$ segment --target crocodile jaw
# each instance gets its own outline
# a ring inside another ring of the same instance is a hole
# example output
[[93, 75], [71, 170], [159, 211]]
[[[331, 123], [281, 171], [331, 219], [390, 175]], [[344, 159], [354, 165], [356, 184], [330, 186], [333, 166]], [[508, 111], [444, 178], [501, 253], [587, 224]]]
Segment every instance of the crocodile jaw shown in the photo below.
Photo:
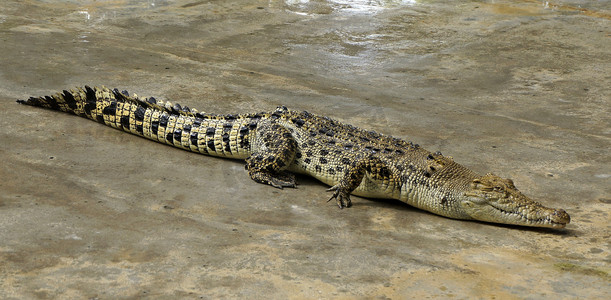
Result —
[[570, 217], [563, 209], [554, 209], [540, 206], [513, 207], [509, 205], [500, 205], [491, 203], [487, 201], [482, 201], [479, 199], [469, 198], [460, 202], [461, 210], [475, 220], [496, 223], [535, 227], [564, 228], [570, 221]]
[[487, 175], [474, 179], [470, 189], [464, 193], [462, 198], [459, 202], [461, 211], [473, 219], [481, 221], [497, 223], [536, 227], [561, 228], [565, 227], [570, 221], [570, 217], [563, 209], [555, 209], [546, 207], [524, 195], [515, 188], [512, 181], [508, 179], [504, 179], [488, 173]]

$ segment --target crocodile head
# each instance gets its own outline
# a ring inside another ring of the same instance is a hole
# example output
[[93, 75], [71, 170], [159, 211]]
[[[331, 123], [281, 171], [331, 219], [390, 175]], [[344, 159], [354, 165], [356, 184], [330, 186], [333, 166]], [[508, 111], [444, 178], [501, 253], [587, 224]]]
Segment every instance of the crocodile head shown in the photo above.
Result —
[[570, 222], [570, 217], [563, 209], [555, 209], [546, 207], [522, 194], [514, 185], [510, 179], [504, 179], [492, 174], [488, 174], [474, 179], [460, 201], [461, 210], [475, 220], [498, 223], [537, 227], [562, 228]]

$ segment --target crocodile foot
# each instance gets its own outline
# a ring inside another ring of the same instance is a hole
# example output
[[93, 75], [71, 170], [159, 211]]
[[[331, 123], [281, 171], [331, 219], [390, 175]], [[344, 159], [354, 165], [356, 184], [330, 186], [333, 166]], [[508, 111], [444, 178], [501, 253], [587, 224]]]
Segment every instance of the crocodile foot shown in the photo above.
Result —
[[281, 172], [273, 174], [269, 172], [261, 171], [255, 172], [250, 174], [252, 179], [260, 183], [268, 184], [274, 187], [281, 189], [286, 188], [284, 187], [295, 188], [296, 186], [295, 175], [291, 173], [287, 172]]
[[336, 199], [337, 204], [341, 210], [345, 207], [349, 207], [351, 206], [350, 193], [346, 189], [341, 187], [340, 184], [338, 184], [326, 190], [329, 191], [334, 191], [333, 195], [331, 197], [327, 202], [332, 201], [330, 200]]

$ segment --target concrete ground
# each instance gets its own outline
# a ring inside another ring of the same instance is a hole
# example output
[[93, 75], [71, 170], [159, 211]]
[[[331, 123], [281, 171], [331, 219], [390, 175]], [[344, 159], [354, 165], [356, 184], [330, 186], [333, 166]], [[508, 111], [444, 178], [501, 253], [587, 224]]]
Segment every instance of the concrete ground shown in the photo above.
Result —
[[[609, 299], [611, 292], [611, 98], [611, 8], [608, 1], [530, 1], [288, 0], [284, 1], [114, 0], [61, 1], [47, 0], [3, 0], [0, 7], [0, 298], [7, 299], [225, 298], [322, 299], [328, 298], [581, 299]], [[210, 112], [231, 113], [273, 110], [279, 104], [328, 116], [361, 127], [407, 139], [433, 151], [439, 150], [480, 173], [492, 172], [511, 179], [526, 194], [547, 205], [567, 210], [573, 220], [564, 230], [542, 230], [447, 219], [395, 202], [353, 197], [353, 208], [338, 210], [321, 183], [299, 176], [299, 188], [279, 190], [250, 181], [242, 162], [202, 156], [155, 143], [70, 115], [16, 104], [14, 100], [43, 95], [84, 84], [109, 86], [176, 102]]]

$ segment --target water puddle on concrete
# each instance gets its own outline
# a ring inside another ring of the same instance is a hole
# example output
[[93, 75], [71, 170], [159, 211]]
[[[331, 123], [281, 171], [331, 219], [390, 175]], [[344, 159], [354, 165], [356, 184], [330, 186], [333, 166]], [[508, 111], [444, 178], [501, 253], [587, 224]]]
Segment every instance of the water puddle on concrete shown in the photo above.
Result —
[[357, 0], [355, 1], [341, 0], [319, 1], [303, 0], [285, 0], [284, 2], [289, 10], [295, 13], [304, 15], [336, 13], [346, 15], [369, 15], [377, 13], [388, 8], [399, 8], [402, 6], [408, 6], [415, 5], [420, 1], [412, 0], [389, 0], [385, 1]]

